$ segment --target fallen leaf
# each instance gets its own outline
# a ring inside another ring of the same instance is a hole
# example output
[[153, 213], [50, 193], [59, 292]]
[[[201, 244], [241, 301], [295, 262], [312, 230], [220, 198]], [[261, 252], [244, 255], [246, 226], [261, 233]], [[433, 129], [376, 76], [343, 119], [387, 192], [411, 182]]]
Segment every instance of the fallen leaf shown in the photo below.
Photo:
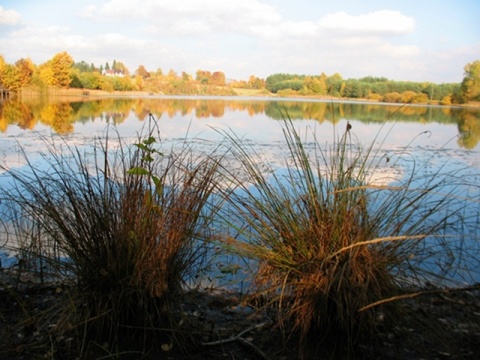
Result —
[[166, 344], [162, 344], [161, 349], [166, 352], [170, 351], [172, 349], [173, 345], [171, 344], [164, 343]]

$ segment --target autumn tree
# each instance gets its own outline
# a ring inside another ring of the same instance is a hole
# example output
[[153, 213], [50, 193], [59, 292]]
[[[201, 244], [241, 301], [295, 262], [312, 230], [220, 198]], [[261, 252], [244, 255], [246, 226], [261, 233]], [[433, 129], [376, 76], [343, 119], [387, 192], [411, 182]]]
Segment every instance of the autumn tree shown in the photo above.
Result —
[[252, 74], [249, 78], [248, 83], [248, 87], [254, 89], [261, 89], [265, 87], [265, 81], [253, 75]]
[[327, 89], [326, 80], [327, 79], [326, 75], [322, 73], [323, 74], [319, 77], [306, 77], [305, 80], [305, 89], [307, 90], [308, 94], [325, 95], [327, 93]]
[[20, 87], [23, 87], [30, 83], [33, 74], [35, 69], [35, 65], [33, 63], [30, 58], [24, 59], [23, 58], [15, 62], [15, 65], [18, 71], [18, 74], [20, 83]]
[[211, 78], [211, 73], [208, 71], [201, 70], [197, 70], [196, 75], [196, 80], [202, 84], [209, 84], [210, 76]]
[[14, 66], [10, 64], [6, 64], [1, 67], [0, 72], [0, 82], [4, 88], [13, 91], [18, 91], [21, 87], [20, 75], [18, 69]]
[[148, 72], [144, 66], [145, 65], [140, 65], [135, 72], [135, 74], [141, 77], [141, 78], [146, 79], [150, 77], [150, 73]]
[[51, 68], [53, 73], [53, 81], [52, 85], [62, 87], [69, 87], [71, 81], [70, 72], [72, 67], [74, 63], [73, 58], [66, 52], [62, 52], [55, 55], [49, 62]]
[[170, 69], [167, 74], [167, 77], [168, 81], [173, 81], [178, 79], [176, 72], [172, 69]]
[[211, 76], [209, 82], [212, 85], [221, 86], [225, 86], [226, 82], [226, 78], [224, 73], [220, 71], [215, 71]]
[[38, 67], [37, 71], [37, 75], [39, 80], [41, 84], [48, 86], [54, 85], [55, 80], [54, 79], [54, 73], [51, 65], [51, 61], [42, 64]]
[[460, 92], [460, 96], [462, 101], [467, 102], [471, 100], [480, 100], [480, 59], [468, 64], [464, 68], [464, 78], [461, 84]]
[[182, 81], [186, 82], [190, 82], [192, 80], [192, 76], [189, 74], [185, 72], [182, 72], [181, 79], [182, 77]]

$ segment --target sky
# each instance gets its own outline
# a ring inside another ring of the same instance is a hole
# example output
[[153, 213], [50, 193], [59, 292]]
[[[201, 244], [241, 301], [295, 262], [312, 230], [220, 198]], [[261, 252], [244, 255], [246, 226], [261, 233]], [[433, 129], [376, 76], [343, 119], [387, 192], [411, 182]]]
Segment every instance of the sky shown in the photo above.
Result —
[[246, 80], [252, 75], [263, 78], [276, 73], [312, 75], [340, 73], [343, 78], [360, 78], [366, 76], [379, 76], [398, 81], [426, 81], [438, 83], [462, 82], [465, 65], [480, 58], [480, 0], [474, 0], [277, 0], [77, 0], [0, 0], [0, 53], [8, 64], [23, 58], [29, 58], [38, 65], [47, 61], [60, 52], [66, 51], [77, 62], [83, 61], [98, 66], [120, 61], [133, 73], [141, 64], [149, 71], [160, 69], [165, 73], [172, 69], [179, 74], [185, 72], [194, 75], [199, 70], [224, 72], [227, 79]]

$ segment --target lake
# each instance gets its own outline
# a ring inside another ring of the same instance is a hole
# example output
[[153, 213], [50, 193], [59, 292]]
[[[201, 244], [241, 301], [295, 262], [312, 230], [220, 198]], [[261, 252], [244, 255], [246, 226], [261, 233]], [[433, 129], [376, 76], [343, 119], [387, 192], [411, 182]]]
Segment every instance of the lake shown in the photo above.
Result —
[[[46, 150], [42, 136], [61, 137], [66, 143], [90, 150], [95, 141], [106, 136], [106, 129], [114, 125], [115, 131], [129, 143], [135, 143], [138, 134], [150, 119], [150, 114], [156, 119], [160, 135], [162, 152], [166, 153], [178, 144], [186, 141], [200, 152], [216, 148], [224, 142], [222, 131], [233, 133], [258, 152], [273, 166], [281, 168], [288, 153], [282, 128], [282, 120], [288, 116], [300, 134], [304, 136], [307, 149], [312, 140], [309, 134], [315, 133], [316, 141], [327, 148], [344, 133], [347, 125], [351, 126], [351, 142], [367, 147], [373, 144], [376, 153], [387, 158], [418, 159], [414, 161], [405, 160], [399, 168], [386, 161], [372, 175], [372, 182], [397, 179], [414, 170], [420, 178], [441, 172], [458, 173], [465, 181], [460, 195], [469, 200], [465, 211], [478, 214], [480, 207], [480, 109], [463, 107], [442, 107], [301, 99], [224, 97], [148, 97], [68, 98], [9, 100], [0, 103], [0, 161], [8, 167], [21, 169], [24, 165], [19, 152], [22, 148], [32, 162], [40, 161], [40, 153]], [[477, 249], [478, 236], [477, 229], [465, 229], [471, 247]], [[0, 185], [5, 186], [6, 178], [0, 175]], [[473, 280], [480, 281], [477, 273]], [[466, 267], [470, 268], [475, 263], [469, 263]]]

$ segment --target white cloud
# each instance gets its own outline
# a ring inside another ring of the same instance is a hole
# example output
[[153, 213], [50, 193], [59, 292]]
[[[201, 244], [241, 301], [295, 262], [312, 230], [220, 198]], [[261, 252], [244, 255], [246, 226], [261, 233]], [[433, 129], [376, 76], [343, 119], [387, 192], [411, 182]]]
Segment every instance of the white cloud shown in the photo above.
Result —
[[20, 23], [21, 19], [21, 15], [17, 12], [14, 10], [7, 10], [0, 6], [0, 25], [15, 25]]
[[27, 25], [18, 30], [11, 33], [13, 39], [21, 39], [42, 38], [46, 40], [44, 41], [49, 41], [52, 37], [55, 38], [62, 35], [62, 34], [66, 34], [69, 30], [69, 28], [54, 25], [46, 26]]
[[412, 33], [414, 29], [415, 23], [414, 19], [404, 15], [397, 11], [381, 10], [366, 14], [356, 15], [358, 16], [350, 15], [344, 12], [338, 12], [327, 15], [320, 19], [319, 25], [322, 29], [344, 33], [366, 33], [383, 35], [396, 34], [405, 34]]
[[393, 45], [389, 43], [383, 43], [378, 48], [379, 53], [390, 56], [396, 58], [407, 58], [419, 55], [421, 50], [416, 46], [410, 45]]
[[236, 32], [240, 33], [251, 32], [257, 32], [259, 23], [265, 26], [280, 23], [281, 17], [274, 8], [255, 0], [245, 0], [238, 2], [232, 2], [221, 0], [207, 0], [203, 1], [193, 0], [160, 1], [144, 0], [134, 2], [127, 0], [111, 0], [102, 6], [89, 6], [84, 10], [83, 15], [97, 21], [132, 21], [140, 23], [147, 22], [150, 32], [179, 35], [196, 35], [208, 32]]
[[[104, 0], [84, 8], [82, 19], [74, 18], [61, 22], [47, 22], [26, 12], [22, 13], [21, 26], [0, 37], [0, 47], [9, 63], [28, 56], [39, 65], [61, 51], [68, 51], [76, 61], [84, 60], [98, 65], [114, 59], [121, 61], [133, 72], [140, 64], [151, 70], [162, 68], [165, 72], [172, 69], [179, 73], [183, 71], [193, 74], [199, 69], [224, 71], [228, 78], [245, 79], [252, 74], [263, 77], [279, 72], [311, 74], [340, 72], [345, 78], [372, 75], [400, 79], [416, 80], [457, 79], [463, 65], [478, 58], [480, 46], [453, 49], [443, 48], [444, 53], [422, 48], [416, 34], [410, 35], [415, 29], [415, 21], [404, 12], [383, 10], [357, 15], [346, 12], [331, 13], [322, 17], [312, 12], [303, 18], [290, 19], [290, 14], [280, 13], [280, 9], [259, 0], [243, 0], [235, 3], [222, 0], [140, 0], [136, 2], [129, 0]], [[5, 23], [5, 11], [0, 6], [0, 24]], [[415, 18], [423, 26], [421, 19]]]
[[318, 26], [312, 22], [308, 21], [297, 22], [293, 22], [289, 21], [290, 22], [285, 22], [278, 26], [279, 36], [283, 38], [287, 38], [291, 37], [296, 38], [315, 38], [318, 34]]

